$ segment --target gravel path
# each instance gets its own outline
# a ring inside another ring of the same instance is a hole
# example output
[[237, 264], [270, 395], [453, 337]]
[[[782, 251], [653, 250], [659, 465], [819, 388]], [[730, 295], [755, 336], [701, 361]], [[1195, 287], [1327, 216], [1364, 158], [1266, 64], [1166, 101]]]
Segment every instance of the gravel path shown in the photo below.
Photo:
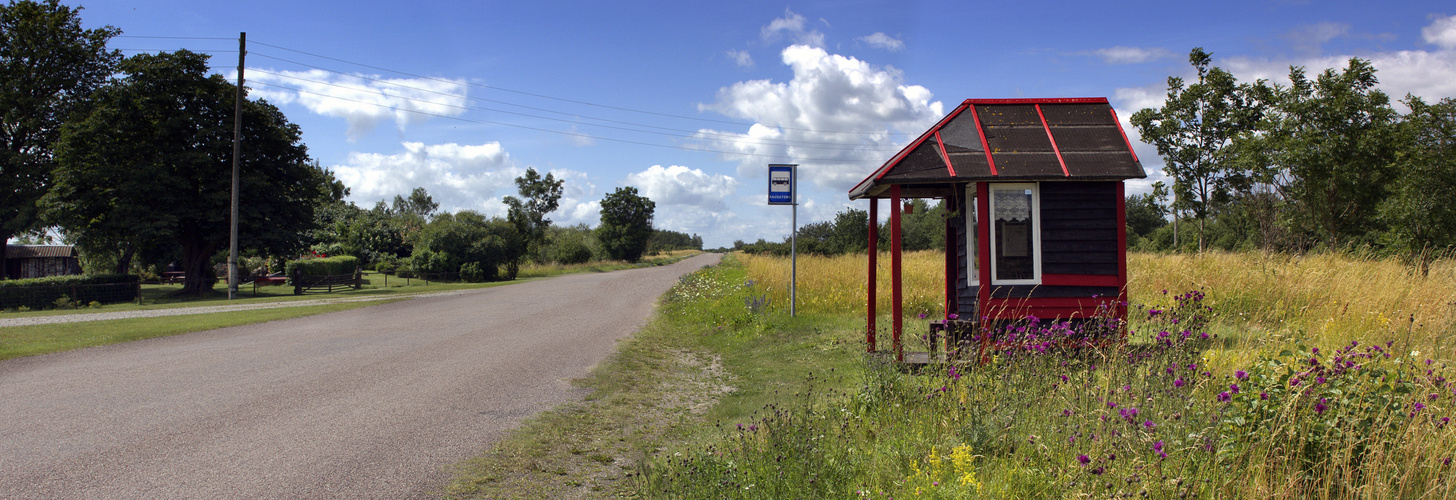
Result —
[[585, 396], [568, 381], [583, 376], [646, 320], [656, 299], [682, 275], [718, 259], [708, 253], [667, 266], [597, 274], [582, 274], [255, 325], [243, 326], [0, 362], [0, 498], [433, 498], [451, 477], [450, 465], [478, 454], [530, 415]]
[[7, 318], [0, 318], [0, 327], [7, 327], [138, 318], [201, 314], [275, 308], [298, 307], [338, 303], [375, 301], [404, 298], [421, 298], [460, 294], [468, 291], [450, 291], [423, 294], [338, 298], [327, 298], [304, 300], [208, 306], [179, 307], [145, 310], [83, 313], [60, 315]]

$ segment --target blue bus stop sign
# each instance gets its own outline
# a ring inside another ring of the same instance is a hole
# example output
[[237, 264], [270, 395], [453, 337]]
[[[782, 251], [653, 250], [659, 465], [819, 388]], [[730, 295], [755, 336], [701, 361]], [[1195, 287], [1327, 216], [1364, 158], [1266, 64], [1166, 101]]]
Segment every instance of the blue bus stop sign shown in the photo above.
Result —
[[797, 165], [769, 164], [768, 205], [795, 205], [796, 173]]

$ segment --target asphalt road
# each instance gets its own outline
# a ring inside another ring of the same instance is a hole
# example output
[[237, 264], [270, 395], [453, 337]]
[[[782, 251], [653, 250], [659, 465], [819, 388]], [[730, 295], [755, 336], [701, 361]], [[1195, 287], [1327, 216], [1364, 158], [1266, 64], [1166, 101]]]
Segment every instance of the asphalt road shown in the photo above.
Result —
[[585, 396], [568, 381], [584, 375], [646, 321], [656, 299], [682, 275], [719, 259], [708, 253], [667, 266], [597, 274], [582, 274], [263, 324], [244, 326], [0, 362], [0, 498], [426, 498], [435, 496], [452, 476], [451, 465], [480, 453], [530, 415]]

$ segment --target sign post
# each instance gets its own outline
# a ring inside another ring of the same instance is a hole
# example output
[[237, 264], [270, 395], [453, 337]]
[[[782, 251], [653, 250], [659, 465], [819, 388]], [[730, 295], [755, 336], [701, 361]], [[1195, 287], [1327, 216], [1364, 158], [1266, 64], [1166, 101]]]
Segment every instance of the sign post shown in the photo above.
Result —
[[791, 316], [796, 316], [796, 287], [797, 265], [796, 245], [797, 225], [797, 205], [796, 201], [797, 187], [797, 164], [769, 164], [768, 205], [792, 205], [791, 260], [791, 275], [790, 296]]

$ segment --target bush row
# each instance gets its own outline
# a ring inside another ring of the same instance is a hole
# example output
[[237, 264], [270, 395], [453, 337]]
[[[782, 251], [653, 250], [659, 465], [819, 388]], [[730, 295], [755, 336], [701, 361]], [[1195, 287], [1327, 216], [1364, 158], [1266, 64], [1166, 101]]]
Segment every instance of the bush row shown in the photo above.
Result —
[[359, 265], [359, 258], [352, 256], [337, 256], [324, 258], [290, 261], [286, 264], [285, 269], [287, 276], [292, 277], [296, 272], [309, 276], [353, 274]]
[[139, 276], [124, 274], [99, 274], [97, 275], [74, 275], [0, 281], [0, 308], [16, 308], [22, 306], [33, 309], [40, 309], [55, 306], [58, 299], [65, 297], [71, 302], [83, 304], [92, 302], [111, 303], [131, 301], [137, 297], [139, 292]]

